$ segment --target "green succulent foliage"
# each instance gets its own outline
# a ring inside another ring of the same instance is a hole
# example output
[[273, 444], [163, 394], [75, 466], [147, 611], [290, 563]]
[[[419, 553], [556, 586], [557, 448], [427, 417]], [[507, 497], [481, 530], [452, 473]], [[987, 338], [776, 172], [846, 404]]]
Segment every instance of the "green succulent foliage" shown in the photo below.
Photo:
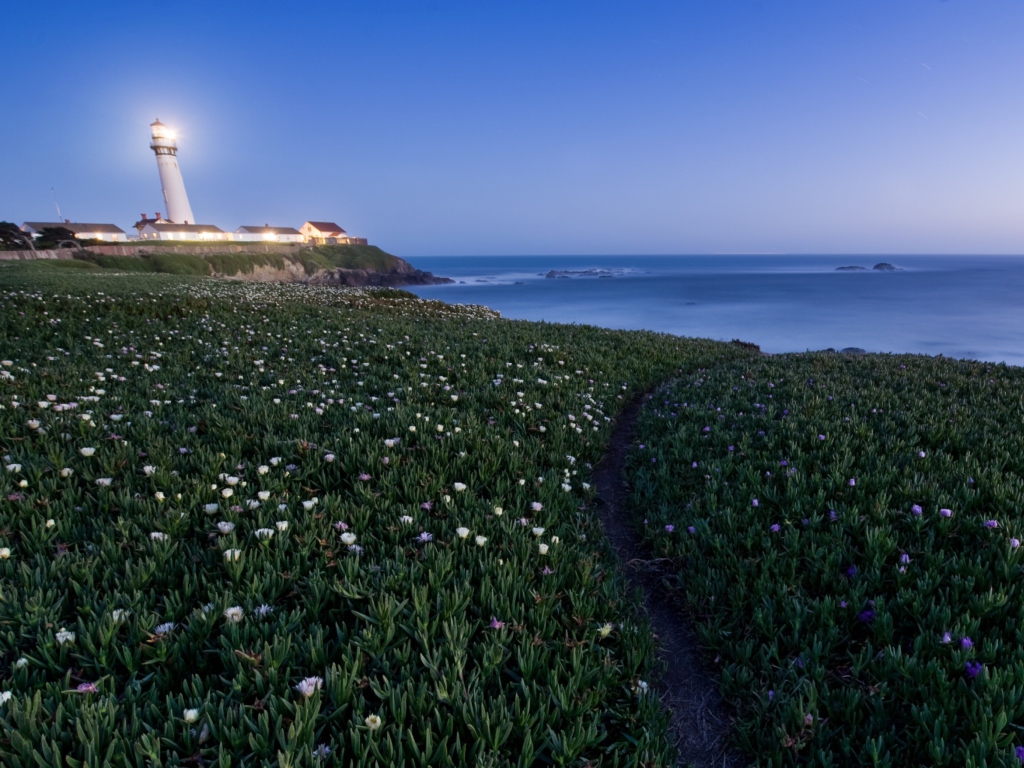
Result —
[[1024, 724], [1024, 532], [1024, 432], [1021, 428], [1022, 369], [921, 356], [779, 355], [730, 363], [685, 376], [651, 396], [645, 407], [630, 461], [634, 510], [653, 549], [675, 563], [679, 593], [698, 626], [703, 644], [720, 665], [724, 695], [737, 706], [737, 740], [763, 766], [1007, 766], [1021, 763], [1014, 755]]
[[652, 635], [609, 559], [585, 484], [621, 405], [669, 374], [747, 355], [733, 346], [655, 334], [506, 321], [486, 309], [419, 300], [403, 292], [247, 284], [151, 275], [81, 273], [0, 267], [0, 448], [0, 736], [0, 761], [6, 766], [386, 766], [668, 765], [671, 761], [660, 703], [639, 684], [655, 675]]

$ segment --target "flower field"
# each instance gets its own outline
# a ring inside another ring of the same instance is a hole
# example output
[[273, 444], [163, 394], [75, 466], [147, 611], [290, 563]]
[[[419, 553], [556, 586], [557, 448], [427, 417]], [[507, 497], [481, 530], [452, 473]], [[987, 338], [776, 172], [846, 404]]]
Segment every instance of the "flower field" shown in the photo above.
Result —
[[698, 626], [703, 645], [720, 667], [724, 695], [737, 710], [736, 741], [763, 766], [1011, 766], [1024, 762], [1024, 515], [1024, 442], [1021, 369], [923, 357], [816, 354], [739, 360], [683, 377], [648, 400], [630, 460], [636, 515], [656, 554], [670, 559], [677, 574], [679, 593]]
[[[670, 765], [664, 715], [647, 682], [655, 672], [651, 634], [616, 571], [591, 506], [589, 467], [601, 455], [613, 416], [630, 399], [671, 374], [748, 357], [731, 345], [649, 334], [499, 320], [484, 308], [428, 303], [400, 293], [0, 267], [0, 762], [5, 766]], [[953, 520], [907, 519], [905, 536], [917, 571], [940, 555], [909, 546], [914, 530], [971, 565], [948, 589], [976, 619], [941, 609], [929, 623], [976, 638], [972, 651], [934, 646], [935, 661], [952, 675], [944, 684], [982, 699], [963, 699], [964, 708], [1002, 704], [1011, 723], [1020, 713], [1006, 635], [1017, 612], [1009, 584], [988, 595], [979, 586], [1016, 573], [1009, 508], [997, 530], [969, 527], [995, 501], [972, 501], [1017, 459], [1010, 443], [984, 443], [970, 450], [1008, 450], [1000, 466], [977, 467], [978, 489], [948, 478]], [[879, 541], [869, 553], [845, 553], [865, 573], [848, 591], [872, 596], [878, 619], [862, 626], [850, 619], [852, 641], [863, 645], [873, 633], [904, 632], [908, 618], [875, 586]], [[796, 677], [780, 679], [777, 707], [802, 696]], [[973, 682], [954, 667], [977, 658], [987, 666]], [[878, 585], [899, 586], [886, 564]], [[960, 471], [951, 457], [927, 465]], [[759, 665], [751, 679], [762, 686], [770, 677]]]

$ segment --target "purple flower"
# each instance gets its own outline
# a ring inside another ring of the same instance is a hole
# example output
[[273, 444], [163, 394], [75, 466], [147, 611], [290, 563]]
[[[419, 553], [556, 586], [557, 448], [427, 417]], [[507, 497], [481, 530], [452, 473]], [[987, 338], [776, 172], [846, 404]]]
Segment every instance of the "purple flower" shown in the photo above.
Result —
[[781, 462], [780, 460], [780, 466], [784, 467], [788, 466], [788, 462], [786, 460], [782, 460]]
[[1018, 746], [1015, 750], [1015, 755], [1020, 762], [1024, 765], [1024, 746]]
[[771, 532], [777, 532], [781, 529], [780, 528], [779, 524], [773, 524], [770, 528]]
[[425, 532], [420, 533], [418, 539], [422, 542], [426, 543], [433, 540], [433, 536], [431, 533], [423, 531]]
[[294, 464], [289, 464], [287, 465], [286, 465], [285, 469], [290, 472], [294, 471], [299, 468]]
[[698, 467], [698, 463], [695, 461], [693, 462], [692, 463], [692, 468], [696, 468]]
[[690, 534], [695, 534], [696, 532], [696, 530], [694, 526], [689, 526], [688, 529], [687, 529]]
[[77, 692], [89, 694], [94, 693], [98, 693], [98, 689], [95, 683], [89, 682], [85, 682], [78, 685], [76, 689]]
[[924, 512], [921, 506], [917, 504], [913, 504], [911, 508], [912, 513], [917, 516], [919, 516]]
[[428, 511], [432, 510], [432, 506], [433, 506], [431, 501], [423, 502], [420, 506], [421, 509]]
[[847, 601], [843, 600], [839, 603], [840, 607], [845, 609], [848, 605]]
[[775, 693], [774, 690], [770, 690], [769, 689], [768, 694], [769, 701], [773, 701]]
[[1019, 539], [1015, 538], [1011, 538], [1010, 543], [1011, 548], [1014, 549], [1018, 548], [1020, 546], [1020, 542]]
[[702, 431], [705, 432], [710, 432], [710, 428], [709, 426], [705, 426]]
[[952, 515], [952, 510], [945, 508], [941, 509], [940, 510], [940, 515], [946, 518], [950, 518]]
[[983, 665], [979, 662], [966, 661], [965, 666], [965, 671], [968, 678], [974, 679], [983, 671]]
[[951, 641], [951, 636], [949, 632], [944, 632], [941, 641], [944, 644], [949, 644]]
[[856, 481], [855, 478], [850, 478], [848, 482], [848, 485], [852, 487], [856, 485]]
[[504, 621], [499, 621], [496, 617], [492, 617], [492, 621], [488, 626], [488, 628], [495, 629], [504, 629], [506, 625]]
[[905, 552], [900, 555], [900, 563], [904, 565], [909, 564], [911, 560], [910, 556]]
[[752, 508], [753, 507], [758, 507], [759, 505], [759, 500], [756, 498], [754, 498], [751, 503]]
[[363, 481], [368, 481], [372, 478], [369, 474], [365, 473], [360, 473], [362, 474], [358, 475], [358, 480]]
[[925, 458], [926, 455], [924, 451], [920, 451], [918, 454], [918, 457], [921, 458]]
[[858, 569], [856, 565], [850, 565], [846, 570], [846, 574], [849, 578], [853, 578], [858, 574]]
[[826, 439], [825, 435], [819, 434], [818, 437], [819, 441], [823, 441]]
[[550, 575], [554, 573], [554, 572], [550, 567], [546, 566], [541, 571], [542, 575]]
[[970, 637], [966, 636], [961, 639], [960, 645], [962, 649], [967, 650], [972, 648], [974, 644]]
[[829, 514], [830, 520], [834, 521], [837, 520], [837, 514], [834, 510], [830, 510]]
[[874, 621], [875, 615], [875, 611], [871, 609], [866, 609], [857, 615], [857, 619], [865, 623], [870, 623]]
[[665, 530], [670, 533], [674, 532], [674, 525], [670, 524], [668, 524], [664, 526]]
[[999, 528], [999, 523], [995, 520], [988, 520], [984, 522], [984, 528]]
[[320, 744], [313, 752], [314, 757], [319, 760], [322, 760], [328, 757], [331, 753], [331, 749], [328, 745], [324, 744]]

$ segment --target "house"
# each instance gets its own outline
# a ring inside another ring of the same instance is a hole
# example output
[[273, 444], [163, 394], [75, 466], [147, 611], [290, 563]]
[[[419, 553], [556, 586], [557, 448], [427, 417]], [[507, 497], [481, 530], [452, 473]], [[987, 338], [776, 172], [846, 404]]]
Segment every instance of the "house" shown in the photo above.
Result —
[[344, 229], [332, 222], [314, 221], [306, 221], [299, 230], [306, 242], [318, 244], [341, 244], [348, 243], [350, 239]]
[[184, 224], [154, 220], [144, 220], [136, 225], [141, 240], [213, 241], [234, 241], [234, 234], [225, 232], [214, 225]]
[[110, 242], [127, 242], [128, 236], [122, 229], [112, 224], [86, 223], [76, 223], [65, 220], [64, 222], [25, 222], [21, 229], [35, 237], [39, 236], [43, 229], [54, 228], [61, 228], [71, 231], [77, 239], [92, 239]]
[[234, 232], [234, 241], [253, 242], [303, 243], [305, 239], [301, 232], [291, 227], [272, 227], [268, 225], [263, 226], [241, 226]]

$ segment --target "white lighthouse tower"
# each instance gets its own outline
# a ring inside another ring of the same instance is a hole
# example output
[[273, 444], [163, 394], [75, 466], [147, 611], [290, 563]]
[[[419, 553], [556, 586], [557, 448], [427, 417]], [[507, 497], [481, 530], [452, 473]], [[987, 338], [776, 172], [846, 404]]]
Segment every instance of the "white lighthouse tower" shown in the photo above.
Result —
[[194, 224], [195, 220], [187, 196], [177, 160], [177, 149], [174, 132], [157, 119], [151, 126], [152, 143], [150, 147], [155, 151], [167, 213], [167, 220], [180, 224]]

